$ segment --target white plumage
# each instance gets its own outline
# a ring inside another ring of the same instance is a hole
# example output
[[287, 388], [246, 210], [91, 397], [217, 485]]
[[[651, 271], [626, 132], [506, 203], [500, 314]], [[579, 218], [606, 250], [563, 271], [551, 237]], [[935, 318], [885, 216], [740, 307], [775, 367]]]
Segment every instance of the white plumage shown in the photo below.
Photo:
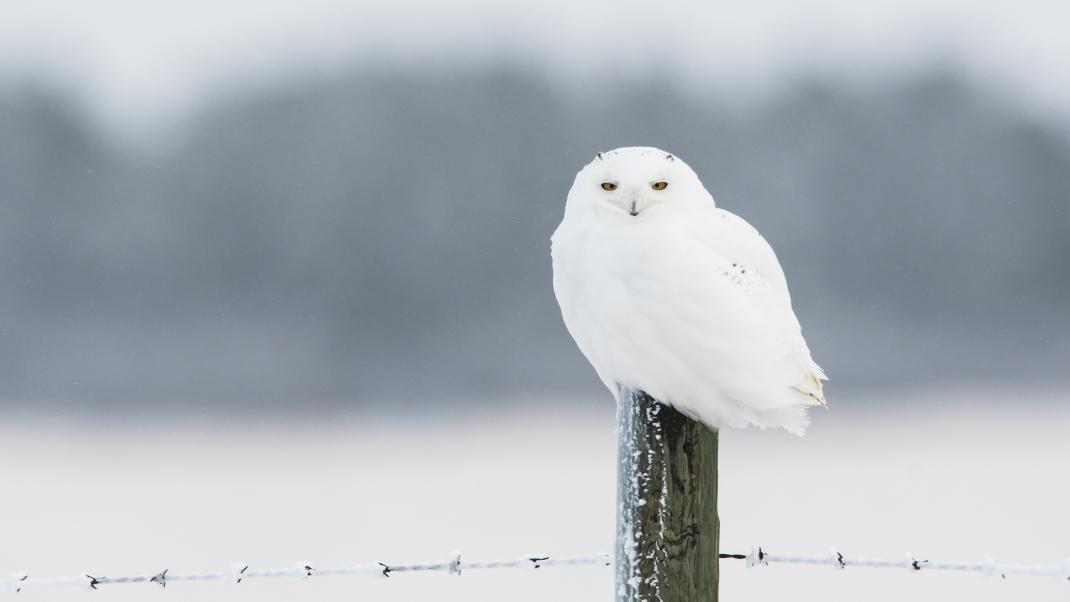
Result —
[[680, 159], [655, 148], [623, 148], [600, 154], [577, 174], [567, 199], [564, 218], [552, 237], [554, 288], [568, 331], [614, 396], [622, 386], [639, 389], [715, 429], [724, 426], [781, 427], [801, 435], [808, 423], [806, 407], [825, 404], [821, 382], [826, 376], [812, 358], [792, 308], [785, 278], [774, 252], [764, 238], [742, 218], [718, 208], [694, 172]]

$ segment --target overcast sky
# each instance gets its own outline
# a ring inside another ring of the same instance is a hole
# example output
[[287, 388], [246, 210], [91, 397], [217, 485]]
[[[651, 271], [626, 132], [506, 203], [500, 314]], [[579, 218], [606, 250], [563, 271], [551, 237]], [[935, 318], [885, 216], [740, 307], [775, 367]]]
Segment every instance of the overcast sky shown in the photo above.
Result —
[[565, 78], [642, 74], [656, 69], [689, 82], [752, 94], [789, 79], [793, 73], [813, 70], [871, 77], [912, 70], [936, 59], [955, 64], [982, 81], [991, 83], [1036, 111], [1070, 113], [1070, 2], [974, 2], [954, 0], [907, 0], [877, 4], [848, 0], [717, 2], [647, 2], [549, 0], [514, 5], [497, 0], [356, 2], [343, 0], [219, 0], [205, 1], [97, 0], [0, 0], [0, 73], [34, 74], [76, 89], [110, 123], [129, 128], [172, 121], [225, 86], [249, 85], [299, 72], [332, 72], [352, 65], [390, 60], [448, 65], [480, 62], [504, 56], [532, 61]]

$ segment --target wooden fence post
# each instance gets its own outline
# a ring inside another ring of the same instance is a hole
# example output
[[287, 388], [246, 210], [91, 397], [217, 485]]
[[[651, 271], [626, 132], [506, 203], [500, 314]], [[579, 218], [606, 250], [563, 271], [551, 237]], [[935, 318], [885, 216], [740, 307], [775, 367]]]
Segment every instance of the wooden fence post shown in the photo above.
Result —
[[659, 402], [644, 392], [622, 388], [618, 397], [617, 419], [618, 451], [617, 538], [615, 560], [616, 602], [714, 602], [718, 601], [719, 523], [717, 512], [717, 471], [718, 433]]

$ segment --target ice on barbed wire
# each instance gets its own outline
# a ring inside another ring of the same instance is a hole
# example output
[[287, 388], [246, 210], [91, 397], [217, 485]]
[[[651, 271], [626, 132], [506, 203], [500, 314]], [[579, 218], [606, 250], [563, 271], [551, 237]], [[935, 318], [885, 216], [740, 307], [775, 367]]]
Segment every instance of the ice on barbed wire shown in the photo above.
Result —
[[919, 559], [909, 552], [906, 552], [905, 556], [908, 562], [908, 568], [914, 571], [920, 571], [930, 562], [926, 559]]
[[808, 424], [807, 407], [825, 404], [822, 381], [827, 377], [813, 360], [792, 307], [785, 277], [773, 250], [761, 235], [742, 218], [718, 208], [694, 172], [681, 159], [655, 148], [623, 148], [599, 154], [578, 173], [566, 201], [564, 218], [552, 237], [553, 284], [566, 327], [605, 385], [616, 395], [621, 388], [640, 390], [715, 429], [725, 426], [781, 427], [800, 435]]
[[[1031, 565], [1011, 563], [998, 563], [987, 555], [982, 562], [944, 562], [921, 560], [908, 553], [900, 560], [860, 557], [847, 560], [837, 552], [817, 556], [771, 555], [760, 546], [753, 546], [743, 559], [747, 568], [777, 564], [827, 566], [830, 562], [835, 566], [867, 567], [902, 571], [904, 567], [913, 573], [924, 571], [976, 572], [984, 575], [1053, 577], [1070, 582], [1070, 558], [1060, 565]], [[248, 565], [238, 562], [222, 573], [179, 574], [176, 581], [205, 581], [241, 583], [246, 579], [284, 577], [306, 579], [310, 574], [343, 575], [383, 575], [387, 566], [380, 563], [322, 569], [322, 574], [307, 563], [298, 563], [289, 567], [246, 571]], [[13, 573], [6, 579], [0, 579], [0, 591], [18, 592], [22, 590], [60, 587], [102, 589], [106, 585], [153, 583], [166, 586], [166, 570], [151, 578], [143, 574], [110, 575], [97, 578], [88, 572], [71, 576], [28, 579], [26, 573]], [[480, 569], [510, 569], [521, 567], [537, 569], [557, 566], [596, 565], [609, 566], [612, 558], [607, 554], [573, 557], [552, 557], [547, 554], [530, 554], [526, 556], [472, 561], [468, 565]], [[452, 553], [448, 562], [405, 562], [394, 565], [400, 573], [440, 571], [459, 575], [462, 567], [459, 553]], [[639, 577], [633, 575], [631, 583], [637, 586]]]
[[526, 555], [527, 560], [532, 563], [532, 567], [536, 569], [541, 568], [541, 562], [545, 561], [550, 559], [550, 556], [545, 554], [533, 554], [535, 553]]
[[13, 593], [18, 593], [21, 589], [22, 583], [28, 579], [28, 574], [24, 572], [14, 572], [10, 573], [6, 582], [6, 590]]
[[448, 572], [452, 574], [461, 575], [461, 563], [462, 553], [458, 550], [451, 550], [448, 557]]
[[235, 584], [241, 583], [243, 575], [248, 568], [248, 564], [238, 561], [240, 562], [235, 562], [228, 566], [227, 570], [225, 572], [225, 579], [228, 583]]
[[846, 569], [846, 564], [844, 556], [834, 547], [830, 547], [830, 556], [833, 567], [839, 569]]
[[161, 587], [166, 588], [167, 582], [167, 574], [169, 569], [164, 569], [164, 570], [150, 578], [149, 582], [159, 584]]
[[315, 570], [311, 563], [304, 561], [296, 561], [292, 569], [294, 576], [309, 578], [314, 574]]
[[985, 554], [982, 564], [982, 573], [987, 576], [991, 576], [1000, 575], [1006, 578], [1002, 573], [999, 565], [992, 556]]
[[747, 569], [757, 566], [767, 564], [765, 552], [762, 550], [761, 546], [752, 546], [749, 552], [746, 556], [745, 560]]

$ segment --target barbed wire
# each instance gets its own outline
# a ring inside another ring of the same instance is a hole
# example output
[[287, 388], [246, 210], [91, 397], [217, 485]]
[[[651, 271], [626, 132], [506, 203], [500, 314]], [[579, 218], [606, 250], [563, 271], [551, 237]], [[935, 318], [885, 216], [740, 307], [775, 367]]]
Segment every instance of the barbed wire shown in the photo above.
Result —
[[289, 577], [306, 579], [325, 576], [370, 575], [388, 578], [395, 573], [435, 571], [458, 575], [467, 570], [477, 570], [515, 568], [540, 569], [546, 567], [597, 565], [609, 566], [612, 560], [608, 554], [567, 557], [553, 557], [543, 554], [532, 554], [517, 558], [490, 560], [462, 561], [460, 552], [454, 551], [445, 560], [417, 563], [390, 563], [378, 562], [350, 566], [318, 568], [307, 562], [299, 562], [289, 567], [268, 569], [252, 569], [244, 562], [235, 562], [222, 571], [198, 573], [173, 573], [166, 569], [158, 573], [120, 576], [105, 576], [95, 572], [88, 572], [73, 576], [52, 578], [31, 578], [24, 572], [11, 573], [6, 580], [0, 580], [0, 591], [18, 592], [27, 589], [58, 587], [77, 587], [94, 590], [105, 585], [132, 583], [153, 583], [165, 588], [168, 583], [183, 581], [214, 581], [238, 584], [250, 579]]
[[[311, 563], [299, 562], [286, 568], [252, 569], [244, 562], [235, 562], [222, 571], [198, 573], [172, 573], [166, 569], [158, 573], [121, 576], [106, 576], [89, 572], [74, 576], [51, 578], [31, 578], [24, 572], [11, 573], [6, 580], [0, 580], [0, 591], [19, 592], [25, 589], [60, 587], [77, 587], [94, 590], [105, 585], [132, 583], [153, 583], [165, 588], [168, 583], [184, 581], [213, 581], [239, 584], [249, 579], [286, 577], [307, 579], [315, 577], [365, 575], [387, 578], [396, 573], [438, 571], [460, 576], [464, 570], [513, 569], [535, 569], [570, 566], [611, 566], [612, 560], [609, 554], [565, 557], [532, 554], [517, 558], [493, 560], [463, 561], [460, 551], [453, 551], [446, 559], [432, 562], [391, 564], [380, 562], [330, 568], [316, 568]], [[754, 546], [748, 554], [720, 554], [720, 559], [743, 560], [748, 568], [777, 564], [827, 566], [840, 570], [854, 567], [891, 568], [913, 572], [932, 571], [972, 572], [1005, 578], [1010, 575], [1055, 577], [1070, 582], [1070, 558], [1061, 565], [1030, 565], [998, 562], [988, 555], [980, 562], [957, 562], [933, 561], [907, 553], [899, 560], [847, 556], [832, 547], [826, 556], [794, 556], [769, 553], [760, 546]]]
[[900, 560], [847, 556], [835, 548], [830, 548], [829, 554], [822, 556], [798, 556], [771, 554], [767, 552], [760, 546], [755, 546], [747, 555], [731, 555], [731, 557], [746, 560], [748, 567], [767, 565], [771, 563], [825, 566], [843, 570], [852, 567], [881, 568], [892, 568], [914, 572], [932, 571], [972, 572], [1005, 578], [1010, 575], [1055, 577], [1070, 582], [1070, 558], [1064, 560], [1063, 565], [1033, 565], [999, 562], [987, 555], [979, 562], [960, 561], [956, 562], [930, 560], [907, 553]]

